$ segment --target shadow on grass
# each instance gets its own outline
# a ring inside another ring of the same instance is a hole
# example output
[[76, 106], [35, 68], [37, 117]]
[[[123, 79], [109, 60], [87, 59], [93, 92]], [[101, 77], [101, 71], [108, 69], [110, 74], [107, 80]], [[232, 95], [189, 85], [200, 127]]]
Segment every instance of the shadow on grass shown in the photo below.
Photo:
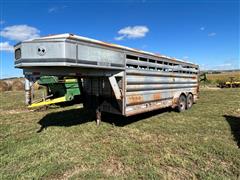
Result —
[[[79, 125], [95, 120], [95, 113], [90, 111], [88, 111], [83, 108], [79, 109], [73, 109], [60, 112], [58, 112], [50, 113], [45, 116], [37, 123], [41, 125], [41, 126], [39, 130], [36, 132], [40, 133], [45, 129], [51, 126], [63, 126], [68, 127], [72, 126]], [[105, 122], [113, 125], [120, 126], [125, 126], [132, 123], [155, 116], [162, 113], [172, 111], [172, 109], [170, 108], [166, 108], [158, 110], [132, 116], [128, 117], [124, 117], [124, 116], [105, 113], [102, 114], [102, 122]]]
[[128, 125], [145, 119], [150, 118], [154, 116], [158, 115], [162, 113], [174, 111], [172, 108], [164, 108], [162, 109], [156, 110], [139, 114], [127, 117], [122, 116], [120, 115], [116, 115], [107, 113], [103, 114], [103, 116], [102, 121], [105, 122], [118, 126], [120, 126], [120, 127]]
[[238, 146], [240, 149], [240, 117], [225, 115], [224, 116], [229, 125], [231, 129], [231, 131]]
[[78, 109], [73, 109], [60, 112], [58, 112], [50, 113], [43, 117], [43, 118], [37, 123], [41, 125], [40, 129], [37, 132], [39, 133], [45, 129], [50, 126], [63, 126], [68, 127], [78, 125], [92, 121], [95, 119], [95, 114], [89, 112], [82, 108]]

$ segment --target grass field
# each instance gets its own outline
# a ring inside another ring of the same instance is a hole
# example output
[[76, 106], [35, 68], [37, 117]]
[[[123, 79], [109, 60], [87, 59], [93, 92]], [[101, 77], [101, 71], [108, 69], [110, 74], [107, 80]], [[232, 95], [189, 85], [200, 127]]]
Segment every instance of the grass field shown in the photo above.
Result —
[[1, 158], [0, 165], [0, 179], [82, 179], [111, 178], [148, 179], [194, 179], [236, 179], [240, 178], [240, 89], [222, 89], [220, 90], [202, 90], [200, 94], [200, 100], [191, 110], [179, 113], [166, 109], [132, 117], [127, 119], [115, 116], [105, 116], [102, 124], [98, 128], [93, 120], [95, 116], [83, 110], [80, 105], [61, 108], [53, 107], [47, 111], [39, 112], [28, 112], [24, 106], [23, 101], [24, 96], [22, 92], [6, 92], [1, 94], [0, 101], [0, 138], [1, 142], [0, 151]]
[[230, 77], [234, 77], [234, 80], [239, 81], [240, 81], [240, 71], [236, 72], [226, 72], [218, 74], [207, 74], [207, 80], [211, 83], [217, 83], [221, 82], [230, 81]]

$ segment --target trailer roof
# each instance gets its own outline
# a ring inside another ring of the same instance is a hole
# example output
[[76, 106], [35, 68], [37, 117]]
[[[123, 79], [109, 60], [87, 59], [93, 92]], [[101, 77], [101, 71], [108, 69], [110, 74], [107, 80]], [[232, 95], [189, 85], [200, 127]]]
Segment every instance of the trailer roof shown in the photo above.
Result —
[[142, 53], [147, 55], [151, 55], [156, 57], [165, 58], [176, 61], [180, 61], [181, 62], [190, 64], [195, 65], [197, 65], [196, 64], [180, 59], [175, 58], [163, 55], [149, 52], [132, 48], [127, 47], [125, 46], [109, 43], [105, 42], [90, 38], [85, 37], [72, 34], [68, 33], [64, 33], [66, 34], [62, 34], [50, 35], [38, 38], [27, 40], [23, 42], [26, 42], [38, 40], [43, 40], [58, 39], [62, 39], [62, 38], [66, 39], [70, 39], [84, 41], [93, 43], [103, 45], [110, 47], [126, 50], [132, 51], [133, 52]]

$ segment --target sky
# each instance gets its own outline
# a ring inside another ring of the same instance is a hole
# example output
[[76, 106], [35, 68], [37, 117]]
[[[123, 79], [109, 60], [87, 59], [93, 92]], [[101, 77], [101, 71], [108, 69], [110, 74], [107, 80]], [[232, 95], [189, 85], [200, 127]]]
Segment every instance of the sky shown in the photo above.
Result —
[[213, 70], [240, 69], [239, 38], [239, 9], [240, 5], [238, 0], [213, 0], [209, 1], [205, 0], [182, 0], [162, 0], [102, 0], [60, 0], [56, 1], [38, 0], [0, 0], [0, 78], [23, 76], [22, 70], [14, 68], [14, 60], [13, 45], [24, 40], [52, 34], [67, 33], [71, 33], [111, 43], [119, 44], [130, 47], [177, 58], [187, 61], [199, 64], [202, 70]]

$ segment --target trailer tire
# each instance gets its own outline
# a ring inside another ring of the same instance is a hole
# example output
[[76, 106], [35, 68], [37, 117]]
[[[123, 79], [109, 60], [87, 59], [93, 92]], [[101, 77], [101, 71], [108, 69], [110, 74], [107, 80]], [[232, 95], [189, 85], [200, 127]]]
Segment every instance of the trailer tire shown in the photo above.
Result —
[[193, 96], [190, 92], [190, 94], [188, 94], [187, 99], [187, 109], [190, 109], [192, 107], [193, 103]]
[[182, 94], [182, 96], [181, 94], [178, 100], [178, 104], [177, 108], [178, 112], [182, 112], [186, 110], [187, 103], [186, 96]]

